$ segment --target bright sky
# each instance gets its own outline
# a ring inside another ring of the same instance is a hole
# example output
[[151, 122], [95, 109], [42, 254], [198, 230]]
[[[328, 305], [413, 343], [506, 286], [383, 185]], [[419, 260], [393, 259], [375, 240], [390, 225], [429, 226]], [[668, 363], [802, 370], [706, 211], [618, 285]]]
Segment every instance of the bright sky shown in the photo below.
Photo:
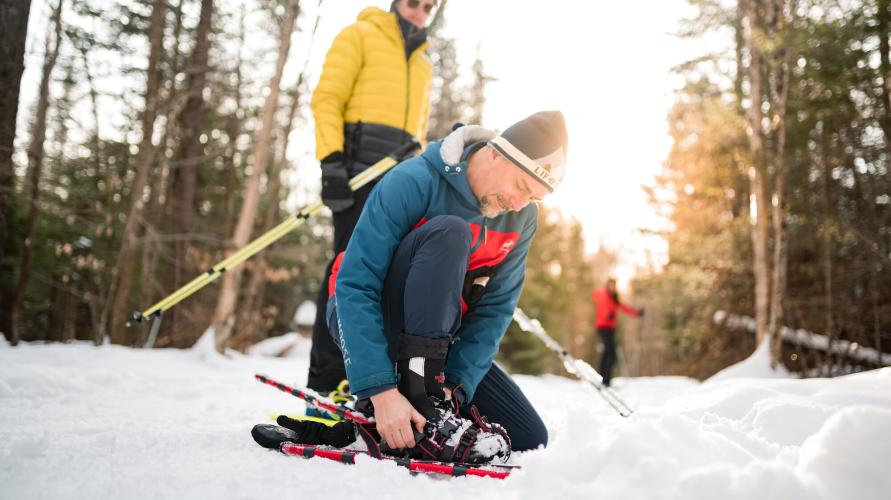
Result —
[[666, 0], [643, 2], [602, 2], [555, 0], [548, 2], [517, 1], [449, 2], [446, 13], [450, 33], [480, 33], [482, 57], [489, 72], [499, 79], [490, 86], [484, 117], [488, 125], [503, 127], [539, 109], [560, 109], [565, 114], [570, 138], [569, 162], [564, 182], [547, 203], [583, 222], [589, 250], [602, 243], [622, 252], [621, 265], [613, 272], [622, 283], [631, 277], [635, 266], [647, 264], [647, 251], [660, 263], [667, 250], [662, 240], [643, 237], [638, 228], [655, 228], [663, 225], [647, 202], [640, 185], [652, 182], [671, 146], [665, 121], [674, 88], [681, 83], [669, 74], [670, 68], [686, 59], [679, 40], [670, 34], [677, 30], [679, 17], [690, 13], [685, 0]]
[[[685, 0], [663, 0], [638, 3], [566, 0], [537, 1], [519, 0], [448, 0], [444, 34], [458, 41], [460, 62], [468, 70], [479, 48], [487, 73], [498, 79], [488, 86], [483, 126], [502, 129], [536, 111], [557, 108], [565, 114], [570, 137], [569, 164], [563, 185], [544, 202], [582, 221], [590, 251], [603, 244], [622, 252], [621, 264], [613, 273], [624, 283], [634, 274], [635, 267], [661, 264], [668, 249], [661, 239], [640, 234], [640, 228], [658, 229], [666, 225], [647, 203], [641, 185], [651, 184], [670, 148], [666, 118], [674, 90], [682, 84], [681, 78], [670, 74], [670, 68], [707, 51], [698, 43], [675, 38], [679, 20], [694, 13]], [[387, 1], [340, 0], [323, 4], [323, 18], [314, 53], [321, 58], [334, 35], [366, 5], [389, 6]]]
[[[459, 41], [459, 60], [466, 76], [479, 48], [487, 73], [498, 79], [488, 86], [483, 126], [502, 129], [536, 111], [557, 108], [565, 114], [570, 136], [569, 163], [564, 184], [544, 202], [582, 221], [590, 251], [602, 244], [622, 252], [621, 264], [614, 272], [622, 285], [634, 274], [635, 267], [657, 265], [665, 259], [666, 247], [662, 239], [641, 235], [640, 228], [657, 229], [665, 226], [646, 201], [641, 185], [651, 184], [670, 148], [666, 119], [674, 91], [683, 81], [669, 72], [671, 67], [707, 51], [701, 42], [684, 41], [673, 36], [680, 19], [694, 13], [684, 0], [662, 0], [636, 3], [568, 0], [535, 1], [523, 0], [448, 0], [444, 34]], [[389, 8], [389, 0], [325, 0], [322, 5], [322, 19], [314, 45], [309, 49], [309, 32], [318, 12], [316, 0], [302, 0], [302, 14], [282, 83], [285, 88], [292, 86], [309, 53], [309, 79], [314, 89], [325, 53], [335, 35], [367, 5]], [[311, 118], [306, 115], [291, 137], [290, 157], [298, 167], [291, 184], [296, 188], [288, 206], [302, 205], [318, 196], [318, 171], [316, 167]], [[49, 8], [46, 1], [37, 0], [32, 7], [25, 81], [22, 91], [21, 120], [28, 118], [34, 101]], [[271, 73], [277, 37], [264, 14], [255, 13], [249, 23], [249, 45], [256, 46], [246, 59], [256, 64], [250, 76], [254, 84], [264, 84]], [[236, 0], [217, 0], [218, 9], [229, 13], [228, 22], [235, 23], [242, 4]], [[122, 120], [118, 105], [103, 108], [110, 124]], [[104, 85], [122, 85], [111, 78]], [[28, 123], [18, 122], [23, 131]]]

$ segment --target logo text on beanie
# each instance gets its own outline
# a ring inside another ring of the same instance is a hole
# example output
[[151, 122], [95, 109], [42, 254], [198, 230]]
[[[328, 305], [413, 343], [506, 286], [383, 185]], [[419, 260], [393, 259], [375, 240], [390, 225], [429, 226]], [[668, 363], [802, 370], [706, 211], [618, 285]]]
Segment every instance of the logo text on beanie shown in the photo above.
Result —
[[546, 182], [551, 186], [556, 186], [558, 179], [555, 179], [551, 174], [551, 164], [540, 165], [536, 164], [533, 173], [538, 177]]

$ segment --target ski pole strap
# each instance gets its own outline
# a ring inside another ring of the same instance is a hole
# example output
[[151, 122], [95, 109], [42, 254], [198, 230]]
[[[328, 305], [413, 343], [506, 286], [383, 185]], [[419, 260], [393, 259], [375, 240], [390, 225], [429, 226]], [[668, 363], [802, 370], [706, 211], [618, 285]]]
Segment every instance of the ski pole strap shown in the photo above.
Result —
[[[323, 202], [318, 202], [303, 209], [297, 214], [288, 218], [277, 226], [265, 233], [157, 303], [142, 312], [134, 312], [131, 319], [127, 321], [126, 326], [130, 326], [158, 316], [164, 312], [215, 280], [228, 270], [240, 264], [244, 261], [253, 256], [297, 227], [304, 221], [324, 208]], [[417, 141], [412, 141], [402, 145], [384, 158], [352, 178], [349, 183], [351, 190], [356, 191], [370, 182], [379, 177], [399, 163], [403, 158], [417, 149], [419, 145]]]

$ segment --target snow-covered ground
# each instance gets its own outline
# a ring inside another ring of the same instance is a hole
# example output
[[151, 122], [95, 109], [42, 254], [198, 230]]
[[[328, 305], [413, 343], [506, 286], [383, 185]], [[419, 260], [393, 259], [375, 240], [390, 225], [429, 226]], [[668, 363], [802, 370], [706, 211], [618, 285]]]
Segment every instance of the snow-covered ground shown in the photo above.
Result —
[[[200, 346], [192, 350], [137, 350], [115, 346], [34, 344], [11, 348], [0, 340], [0, 499], [191, 498], [244, 499], [401, 498], [419, 500], [495, 498], [674, 499], [891, 499], [891, 368], [831, 379], [752, 378], [759, 355], [704, 383], [674, 376], [616, 380], [617, 391], [637, 412], [626, 420], [617, 415], [589, 388], [576, 381], [556, 376], [516, 377], [549, 426], [550, 446], [514, 458], [524, 468], [507, 479], [413, 477], [396, 465], [365, 459], [357, 466], [288, 457], [256, 446], [248, 431], [257, 422], [269, 422], [271, 413], [302, 411], [301, 401], [254, 381], [256, 371], [300, 385], [305, 381], [307, 345], [300, 342], [286, 358], [271, 358], [261, 354], [220, 356]], [[266, 345], [258, 351], [278, 351], [280, 346]]]

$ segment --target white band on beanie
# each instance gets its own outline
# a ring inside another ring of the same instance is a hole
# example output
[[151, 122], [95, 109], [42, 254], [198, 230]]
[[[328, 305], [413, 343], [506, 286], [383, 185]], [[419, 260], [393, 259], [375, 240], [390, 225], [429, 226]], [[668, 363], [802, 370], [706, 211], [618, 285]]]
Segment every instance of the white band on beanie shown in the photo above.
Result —
[[491, 145], [513, 163], [520, 167], [535, 178], [551, 191], [559, 184], [563, 177], [566, 161], [563, 149], [559, 147], [549, 154], [541, 158], [532, 159], [512, 144], [504, 136], [497, 136], [489, 141], [489, 145]]

